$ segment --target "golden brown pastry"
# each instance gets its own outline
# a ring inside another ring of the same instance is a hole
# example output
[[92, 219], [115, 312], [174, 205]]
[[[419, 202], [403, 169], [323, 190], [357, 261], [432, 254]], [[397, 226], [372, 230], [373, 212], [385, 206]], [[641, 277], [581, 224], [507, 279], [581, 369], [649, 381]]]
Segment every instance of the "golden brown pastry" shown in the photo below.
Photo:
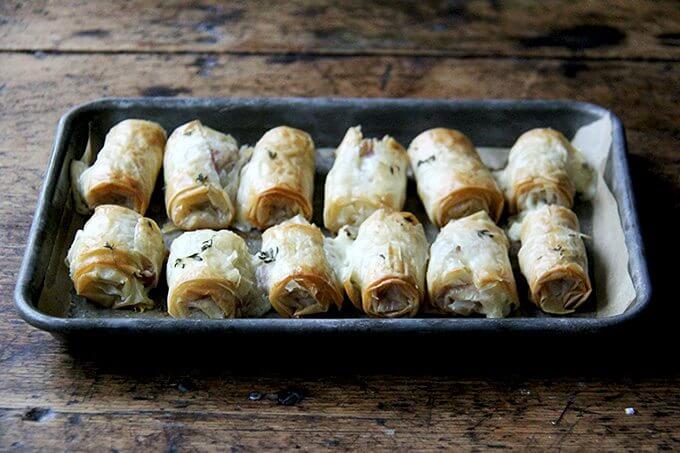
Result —
[[439, 233], [430, 250], [430, 258], [427, 271], [427, 281], [430, 304], [437, 310], [443, 313], [467, 316], [473, 314], [481, 314], [491, 318], [506, 317], [519, 305], [515, 282], [508, 256], [509, 242], [503, 230], [497, 226], [485, 211], [479, 211], [474, 214], [448, 223]]
[[271, 308], [263, 292], [259, 291], [256, 284], [255, 268], [245, 242], [241, 237], [227, 230], [214, 231], [205, 229], [184, 233], [173, 241], [167, 266], [168, 298], [168, 313], [174, 318], [207, 318], [216, 319], [242, 317], [259, 317]]
[[423, 132], [412, 141], [407, 151], [418, 187], [418, 193], [424, 205], [430, 220], [440, 228], [447, 224], [449, 220], [461, 218], [479, 211], [486, 211], [495, 222], [499, 219], [503, 209], [504, 195], [498, 187], [491, 173], [483, 163], [469, 138], [458, 131], [444, 128], [435, 128]]
[[66, 261], [77, 294], [106, 307], [114, 308], [131, 307], [142, 309], [154, 307], [154, 303], [148, 296], [150, 289], [157, 286], [160, 272], [166, 252], [162, 235], [158, 225], [153, 221], [128, 208], [112, 205], [102, 205], [95, 208], [94, 214], [76, 234], [67, 256]]
[[300, 215], [267, 229], [262, 235], [262, 249], [256, 257], [262, 262], [257, 271], [268, 291], [269, 299], [275, 310], [283, 317], [298, 317], [326, 312], [333, 306], [341, 309], [343, 300], [342, 287], [339, 280], [329, 262], [324, 237], [319, 228], [311, 224]]
[[418, 311], [425, 294], [425, 277], [428, 254], [428, 246], [423, 227], [413, 214], [379, 209], [369, 216], [360, 226], [355, 240], [352, 240], [351, 226], [343, 226], [334, 242], [339, 252], [343, 264], [340, 273], [346, 292], [354, 305], [368, 315], [379, 317], [391, 317], [414, 316]]
[[307, 219], [311, 219], [315, 166], [315, 150], [313, 141], [307, 132], [285, 126], [281, 126], [270, 130], [260, 139], [253, 150], [250, 162], [243, 168], [237, 197], [238, 221], [240, 228], [247, 229], [252, 226], [262, 230], [301, 213]]
[[572, 312], [587, 299], [591, 292], [591, 284], [589, 279], [586, 249], [581, 236], [577, 217], [570, 209], [556, 205], [545, 205], [527, 213], [522, 221], [520, 229], [521, 248], [518, 255], [520, 268], [529, 285], [531, 300], [545, 312], [556, 314], [566, 314]]
[[508, 164], [503, 174], [504, 184], [511, 212], [515, 213], [545, 204], [558, 204], [569, 208], [573, 206], [575, 192], [583, 193], [586, 198], [592, 197], [595, 189], [596, 175], [593, 169], [588, 165], [583, 156], [561, 133], [552, 129], [544, 128], [531, 130], [521, 135], [510, 151]]
[[223, 134], [203, 125], [197, 119], [179, 127], [171, 134], [166, 146], [164, 160], [165, 200], [168, 217], [182, 230], [192, 230], [206, 228], [227, 228], [235, 215], [236, 192], [238, 187], [240, 171], [248, 152], [240, 152], [237, 142], [232, 136]]
[[166, 131], [158, 124], [150, 121], [129, 119], [116, 124], [106, 135], [104, 145], [97, 155], [95, 163], [90, 166], [92, 149], [88, 149], [81, 161], [72, 161], [70, 170], [76, 208], [81, 214], [87, 214], [97, 206], [107, 204], [125, 206], [143, 215], [146, 211], [161, 167], [166, 139]]
[[400, 210], [404, 207], [406, 195], [408, 157], [403, 147], [392, 137], [386, 136], [379, 140], [363, 138], [360, 126], [349, 129], [335, 153], [335, 161], [326, 178], [324, 202], [324, 224], [329, 231], [336, 232], [344, 225], [357, 226], [375, 211], [381, 208]]

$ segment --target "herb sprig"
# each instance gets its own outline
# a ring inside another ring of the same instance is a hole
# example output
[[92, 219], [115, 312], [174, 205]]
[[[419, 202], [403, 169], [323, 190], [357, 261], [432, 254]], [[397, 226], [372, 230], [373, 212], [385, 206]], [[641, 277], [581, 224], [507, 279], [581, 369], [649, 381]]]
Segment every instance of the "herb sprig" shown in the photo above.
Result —
[[262, 250], [257, 254], [257, 258], [261, 260], [265, 263], [269, 263], [274, 262], [279, 252], [279, 249], [277, 245], [277, 247], [267, 250]]
[[434, 155], [431, 156], [425, 159], [421, 160], [418, 161], [416, 166], [419, 167], [423, 164], [431, 162], [433, 162], [436, 160], [436, 156]]

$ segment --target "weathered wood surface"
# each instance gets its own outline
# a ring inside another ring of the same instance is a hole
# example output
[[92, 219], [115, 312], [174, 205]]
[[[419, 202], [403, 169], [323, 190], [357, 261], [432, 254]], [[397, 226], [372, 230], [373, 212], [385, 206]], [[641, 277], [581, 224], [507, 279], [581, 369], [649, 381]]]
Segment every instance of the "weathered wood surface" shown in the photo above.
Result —
[[[384, 26], [370, 27], [361, 11], [354, 25], [362, 48], [336, 37], [326, 43], [293, 33], [293, 28], [331, 27], [318, 18], [299, 18], [290, 12], [309, 3], [294, 4], [272, 20], [272, 8], [242, 4], [215, 7], [226, 12], [243, 7], [242, 16], [212, 29], [240, 31], [240, 41], [195, 42], [206, 27], [194, 32], [191, 24], [206, 20], [204, 9], [168, 7], [176, 19], [153, 24], [140, 2], [105, 17], [103, 3], [82, 2], [79, 14], [70, 16], [54, 3], [0, 3], [0, 174], [4, 193], [0, 199], [0, 432], [0, 450], [12, 448], [144, 450], [303, 448], [308, 449], [509, 448], [680, 449], [680, 396], [675, 347], [679, 339], [670, 314], [678, 295], [673, 286], [678, 244], [668, 239], [677, 236], [680, 193], [680, 162], [677, 145], [680, 137], [680, 67], [677, 46], [659, 46], [655, 34], [678, 32], [677, 9], [664, 2], [641, 3], [639, 25], [632, 24], [633, 8], [614, 3], [611, 10], [589, 4], [551, 5], [554, 10], [597, 10], [601, 24], [623, 24], [628, 37], [621, 45], [572, 50], [567, 47], [531, 47], [520, 51], [532, 58], [492, 58], [517, 52], [502, 36], [470, 41], [474, 51], [443, 39], [427, 45], [422, 33], [409, 44], [379, 35]], [[440, 360], [452, 363], [454, 369], [427, 372], [413, 366], [351, 370], [340, 364], [330, 370], [254, 369], [229, 363], [207, 365], [181, 358], [127, 361], [118, 357], [107, 363], [87, 357], [70, 357], [54, 339], [19, 320], [11, 303], [13, 287], [58, 118], [73, 105], [99, 97], [140, 95], [201, 96], [341, 96], [459, 98], [569, 98], [598, 103], [613, 109], [626, 124], [632, 168], [655, 287], [655, 306], [648, 321], [617, 346], [616, 358], [592, 365], [603, 343], [561, 352], [569, 366], [541, 369], [544, 358], [531, 347], [514, 352], [520, 364], [535, 361], [535, 366], [476, 371], [452, 349], [441, 345]], [[498, 3], [506, 24], [535, 16], [524, 3]], [[291, 407], [280, 404], [276, 392], [295, 389], [303, 398]], [[263, 14], [271, 19], [260, 25], [272, 29], [261, 37], [249, 30]], [[437, 51], [466, 54], [462, 57], [406, 56]], [[258, 55], [264, 51], [289, 52], [301, 50], [324, 55]], [[496, 11], [491, 3], [471, 3], [463, 9]], [[579, 16], [554, 22], [563, 29], [578, 23]], [[340, 19], [340, 12], [332, 4], [320, 13]], [[666, 351], [666, 358], [656, 362], [647, 356], [656, 351]], [[67, 36], [80, 32], [78, 40], [53, 40], [57, 33]], [[266, 394], [262, 400], [252, 402], [247, 396], [254, 390]], [[327, 55], [331, 53], [385, 53], [406, 55]], [[392, 23], [400, 9], [382, 4], [376, 7], [392, 11]], [[481, 30], [478, 17], [470, 21], [470, 30]], [[521, 37], [533, 34], [529, 27], [518, 27]], [[465, 34], [457, 25], [442, 31]], [[625, 407], [635, 407], [637, 415], [625, 415]], [[587, 366], [578, 362], [591, 350]], [[178, 24], [182, 37], [170, 33]]]
[[100, 51], [105, 52], [132, 51], [150, 52], [165, 51], [258, 52], [300, 52], [346, 54], [364, 53], [373, 54], [504, 56], [576, 56], [649, 59], [680, 57], [680, 9], [674, 0], [644, 2], [620, 0], [603, 2], [589, 1], [456, 1], [331, 1], [257, 1], [222, 2], [148, 1], [112, 2], [107, 0], [54, 2], [42, 0], [29, 2], [6, 0], [0, 7], [0, 48], [14, 50]]

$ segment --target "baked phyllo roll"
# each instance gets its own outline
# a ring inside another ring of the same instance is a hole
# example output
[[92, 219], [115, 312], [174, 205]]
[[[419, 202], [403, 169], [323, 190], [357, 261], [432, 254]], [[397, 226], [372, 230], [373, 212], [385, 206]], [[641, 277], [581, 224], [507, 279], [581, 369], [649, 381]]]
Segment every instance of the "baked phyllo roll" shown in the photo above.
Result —
[[508, 255], [509, 242], [503, 230], [497, 226], [484, 210], [469, 216], [449, 222], [439, 233], [430, 250], [430, 258], [427, 270], [427, 281], [430, 305], [442, 313], [467, 316], [473, 314], [480, 314], [492, 318], [506, 317], [519, 304], [516, 287]]
[[587, 299], [591, 292], [591, 284], [589, 279], [586, 249], [580, 233], [577, 216], [570, 209], [557, 205], [547, 205], [528, 212], [522, 221], [520, 229], [521, 248], [518, 255], [520, 268], [528, 283], [530, 291], [530, 299], [545, 312], [556, 314], [564, 314], [572, 312]]
[[302, 215], [298, 215], [268, 229], [262, 235], [262, 249], [257, 256], [261, 263], [258, 273], [268, 291], [269, 300], [276, 311], [283, 317], [297, 317], [327, 312], [332, 305], [340, 309], [343, 301], [342, 287], [336, 273], [329, 263], [327, 248], [324, 244], [324, 236], [319, 228], [311, 224]]
[[192, 230], [206, 228], [227, 228], [235, 215], [236, 192], [238, 187], [239, 174], [246, 152], [241, 153], [236, 141], [232, 136], [223, 134], [203, 125], [196, 119], [179, 127], [168, 138], [164, 159], [165, 200], [168, 217], [182, 230]]
[[76, 208], [81, 214], [86, 214], [97, 206], [107, 204], [123, 206], [142, 214], [146, 212], [162, 164], [164, 148], [166, 141], [166, 131], [158, 124], [150, 121], [129, 119], [116, 124], [106, 135], [103, 147], [99, 152], [94, 163], [90, 167], [92, 149], [87, 150], [81, 161], [73, 161], [70, 170]]
[[388, 208], [399, 211], [403, 208], [406, 196], [408, 157], [403, 147], [392, 137], [386, 136], [379, 140], [363, 138], [360, 126], [350, 128], [336, 150], [334, 163], [326, 178], [324, 204], [324, 226], [331, 231], [336, 232], [344, 225], [352, 225], [357, 226], [375, 211], [381, 208]]
[[269, 310], [270, 306], [264, 294], [257, 289], [255, 271], [252, 260], [244, 240], [232, 232], [225, 230], [215, 231], [205, 229], [184, 233], [173, 241], [167, 265], [167, 280], [169, 291], [167, 301], [169, 315], [176, 318], [214, 318], [212, 319], [261, 316]]
[[76, 234], [67, 256], [66, 261], [77, 294], [108, 308], [136, 307], [143, 310], [154, 306], [154, 302], [148, 297], [149, 290], [157, 286], [161, 269], [166, 253], [162, 234], [157, 224], [153, 221], [128, 208], [112, 205], [102, 205], [95, 208], [94, 214]]
[[253, 151], [251, 161], [243, 167], [237, 200], [239, 221], [241, 227], [253, 226], [259, 229], [264, 229], [299, 214], [303, 215], [306, 219], [311, 219], [315, 166], [315, 150], [313, 141], [307, 132], [285, 126], [281, 126], [270, 130], [258, 141]]
[[449, 220], [461, 218], [479, 211], [486, 211], [494, 221], [498, 220], [503, 210], [504, 196], [487, 167], [483, 164], [474, 146], [468, 137], [458, 131], [444, 128], [435, 128], [423, 132], [412, 141], [408, 149], [408, 154], [417, 184], [418, 192], [431, 221], [439, 227], [446, 225]]
[[389, 317], [414, 316], [418, 311], [425, 294], [425, 277], [428, 254], [428, 246], [423, 227], [413, 214], [380, 209], [369, 216], [360, 226], [355, 240], [351, 242], [351, 228], [347, 226], [340, 230], [337, 240], [340, 244], [350, 242], [346, 247], [345, 266], [342, 273], [344, 287], [350, 299], [355, 306], [370, 316]]
[[588, 199], [594, 194], [596, 178], [594, 170], [588, 165], [583, 156], [561, 133], [552, 129], [543, 128], [531, 130], [523, 134], [511, 148], [508, 163], [503, 177], [511, 212], [517, 212], [544, 204], [555, 204], [571, 208], [573, 204], [575, 192], [580, 192]]

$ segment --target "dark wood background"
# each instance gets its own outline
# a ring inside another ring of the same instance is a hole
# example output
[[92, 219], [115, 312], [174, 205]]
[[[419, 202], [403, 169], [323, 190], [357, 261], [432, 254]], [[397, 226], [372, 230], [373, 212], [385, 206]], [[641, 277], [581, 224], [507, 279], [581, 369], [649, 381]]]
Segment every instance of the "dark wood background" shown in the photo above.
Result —
[[[680, 181], [680, 4], [676, 1], [385, 1], [193, 2], [129, 1], [20, 2], [0, 1], [0, 257], [0, 449], [48, 449], [175, 450], [291, 448], [319, 449], [502, 448], [680, 449], [680, 401], [676, 318]], [[462, 353], [476, 339], [421, 340], [417, 351], [402, 343], [375, 345], [368, 338], [357, 344], [330, 343], [322, 349], [304, 343], [283, 352], [279, 344], [237, 345], [241, 353], [232, 357], [229, 344], [210, 346], [224, 353], [195, 360], [191, 351], [149, 350], [143, 340], [135, 349], [147, 357], [71, 353], [52, 337], [25, 324], [14, 311], [12, 293], [58, 117], [75, 104], [105, 96], [338, 96], [451, 98], [566, 98], [598, 103], [614, 110], [626, 124], [630, 159], [654, 287], [653, 307], [643, 319], [615, 337], [547, 343], [535, 338], [516, 345], [491, 344], [473, 353]], [[262, 399], [250, 400], [250, 392], [260, 392]], [[635, 407], [636, 415], [625, 415], [626, 407]], [[296, 360], [269, 360], [289, 356]]]

